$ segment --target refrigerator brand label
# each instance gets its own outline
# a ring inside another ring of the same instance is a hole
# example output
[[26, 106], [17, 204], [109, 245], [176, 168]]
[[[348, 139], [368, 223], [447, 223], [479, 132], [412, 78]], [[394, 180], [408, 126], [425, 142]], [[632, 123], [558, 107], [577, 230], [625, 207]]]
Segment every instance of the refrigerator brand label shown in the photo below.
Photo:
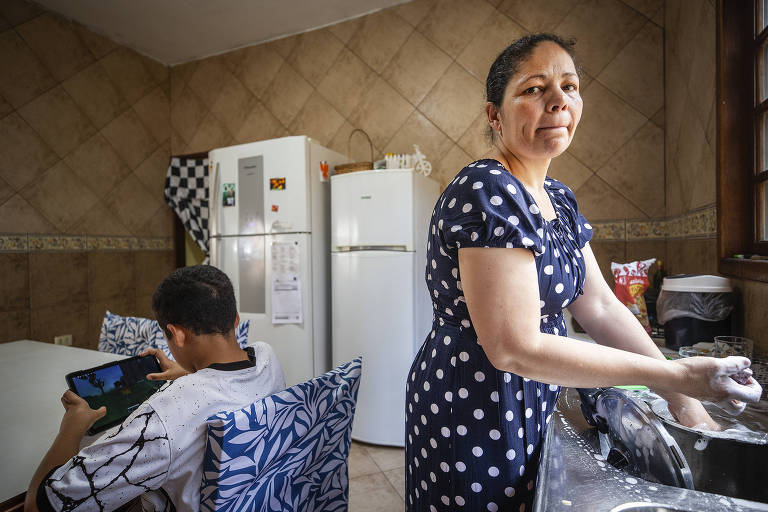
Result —
[[361, 199], [368, 199], [368, 200], [372, 198], [372, 196], [370, 195], [365, 195], [361, 196]]
[[235, 183], [224, 183], [222, 186], [222, 207], [228, 207], [235, 206]]
[[281, 177], [279, 178], [270, 178], [270, 190], [285, 190], [286, 188], [286, 179], [285, 177]]

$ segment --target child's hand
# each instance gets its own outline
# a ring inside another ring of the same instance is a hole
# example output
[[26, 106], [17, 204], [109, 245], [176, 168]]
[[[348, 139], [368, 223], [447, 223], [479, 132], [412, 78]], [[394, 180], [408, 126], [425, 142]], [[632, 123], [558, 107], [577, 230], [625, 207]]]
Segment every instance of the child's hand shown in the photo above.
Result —
[[169, 359], [165, 353], [156, 348], [151, 348], [144, 351], [141, 356], [153, 355], [158, 360], [162, 373], [152, 373], [145, 376], [149, 380], [174, 380], [188, 373], [177, 363]]
[[61, 397], [61, 402], [65, 409], [60, 428], [60, 432], [66, 434], [75, 434], [81, 437], [85, 435], [88, 429], [98, 420], [105, 416], [107, 411], [105, 406], [103, 406], [96, 410], [92, 409], [84, 399], [80, 397], [71, 390], [67, 390]]

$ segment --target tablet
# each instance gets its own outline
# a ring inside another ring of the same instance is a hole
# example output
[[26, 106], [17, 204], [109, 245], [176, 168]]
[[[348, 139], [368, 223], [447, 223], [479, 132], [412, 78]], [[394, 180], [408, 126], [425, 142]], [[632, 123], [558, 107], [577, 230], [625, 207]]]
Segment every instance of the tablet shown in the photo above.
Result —
[[93, 435], [121, 423], [135, 409], [161, 387], [166, 381], [151, 381], [146, 379], [146, 374], [162, 372], [155, 356], [135, 356], [96, 367], [70, 373], [66, 377], [68, 388], [87, 401], [91, 408], [97, 409], [104, 405], [107, 410], [106, 415], [95, 423], [88, 431], [88, 435]]

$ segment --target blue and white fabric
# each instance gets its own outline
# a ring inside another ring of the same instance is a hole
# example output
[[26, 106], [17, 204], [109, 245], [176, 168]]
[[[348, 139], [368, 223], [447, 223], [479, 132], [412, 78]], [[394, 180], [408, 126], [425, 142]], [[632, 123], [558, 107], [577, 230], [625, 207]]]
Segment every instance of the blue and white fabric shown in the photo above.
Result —
[[[165, 337], [157, 321], [152, 319], [138, 317], [122, 316], [106, 311], [102, 324], [98, 346], [99, 351], [132, 356], [140, 354], [148, 348], [157, 348], [163, 351], [169, 358], [173, 359]], [[245, 348], [248, 344], [248, 339], [250, 320], [238, 324], [235, 331], [236, 338], [241, 348]]]
[[321, 376], [265, 398], [241, 410], [215, 415], [208, 420], [208, 441], [204, 460], [200, 510], [213, 511], [263, 511], [342, 512], [348, 509], [348, 481], [347, 462], [351, 440], [351, 432], [362, 362], [359, 358]]
[[484, 511], [531, 510], [541, 446], [560, 388], [496, 369], [489, 361], [478, 341], [463, 295], [458, 260], [458, 248], [481, 247], [527, 249], [533, 254], [538, 274], [541, 332], [564, 336], [568, 335], [561, 311], [581, 295], [586, 272], [581, 250], [592, 236], [592, 228], [579, 211], [571, 189], [555, 179], [547, 178], [543, 187], [556, 212], [555, 219], [546, 220], [532, 196], [520, 181], [496, 160], [484, 159], [469, 164], [449, 183], [435, 206], [430, 223], [425, 277], [434, 308], [433, 326], [414, 361], [406, 382], [406, 510], [415, 512], [461, 510]]

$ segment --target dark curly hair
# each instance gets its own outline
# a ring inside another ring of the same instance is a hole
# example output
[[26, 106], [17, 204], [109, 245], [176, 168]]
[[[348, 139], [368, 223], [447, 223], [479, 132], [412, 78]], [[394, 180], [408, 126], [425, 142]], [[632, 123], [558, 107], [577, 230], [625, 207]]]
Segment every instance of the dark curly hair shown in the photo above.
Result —
[[167, 328], [168, 324], [179, 325], [191, 330], [196, 334], [221, 334], [226, 336], [233, 332], [237, 313], [236, 302], [231, 281], [221, 270], [209, 265], [198, 265], [177, 269], [163, 280], [154, 293], [152, 299], [152, 308], [156, 318], [167, 337], [172, 337]]
[[[575, 63], [574, 51], [575, 43], [573, 39], [564, 39], [554, 34], [548, 33], [537, 33], [524, 36], [512, 43], [499, 54], [491, 66], [486, 81], [486, 101], [492, 103], [499, 109], [501, 108], [506, 88], [510, 80], [515, 74], [521, 64], [527, 60], [535, 48], [540, 44], [547, 41], [555, 43], [568, 53]], [[489, 125], [486, 132], [488, 137], [492, 142], [493, 132]], [[577, 66], [577, 74], [580, 71]]]

